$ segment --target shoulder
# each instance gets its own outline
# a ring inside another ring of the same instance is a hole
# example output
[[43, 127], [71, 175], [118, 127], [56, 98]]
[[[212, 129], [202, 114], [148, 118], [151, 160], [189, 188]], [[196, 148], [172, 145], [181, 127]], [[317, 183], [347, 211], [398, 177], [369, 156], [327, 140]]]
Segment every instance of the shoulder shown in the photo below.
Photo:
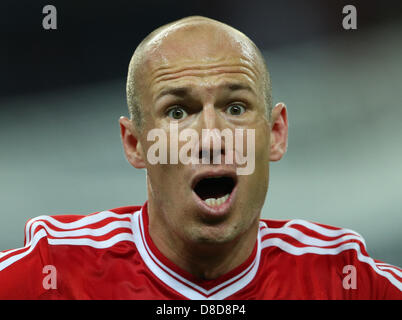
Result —
[[402, 289], [402, 269], [374, 259], [368, 254], [365, 240], [360, 234], [353, 230], [299, 219], [287, 220], [260, 220], [260, 229], [261, 249], [271, 253], [285, 255], [290, 264], [297, 263], [298, 267], [319, 273], [334, 273], [342, 277], [354, 267], [363, 284], [364, 281], [368, 291], [378, 289], [382, 292], [396, 289], [399, 297]]
[[[25, 239], [23, 247], [0, 252], [0, 299], [48, 299], [62, 297], [58, 287], [63, 287], [66, 283], [76, 281], [78, 286], [88, 275], [88, 266], [95, 264], [99, 257], [109, 257], [128, 250], [134, 251], [131, 218], [141, 207], [131, 206], [102, 211], [86, 215], [58, 215], [52, 216], [44, 215], [28, 220], [25, 226]], [[51, 287], [45, 282], [49, 279], [53, 279]], [[113, 252], [105, 256], [105, 252]], [[63, 274], [58, 278], [56, 274]]]
[[97, 212], [86, 215], [42, 215], [28, 220], [25, 226], [24, 246], [20, 248], [0, 252], [0, 272], [19, 262], [27, 260], [33, 260], [32, 256], [39, 253], [44, 264], [49, 251], [51, 247], [63, 245], [80, 246], [86, 246], [94, 248], [108, 248], [121, 241], [133, 241], [131, 223], [131, 218], [134, 212], [138, 211], [142, 207], [136, 206], [127, 206], [104, 211]]
[[132, 237], [131, 218], [134, 212], [140, 209], [141, 207], [131, 206], [129, 207], [122, 207], [94, 213], [87, 215], [69, 215], [47, 216], [39, 216], [28, 221], [25, 227], [25, 245], [36, 242], [35, 239], [46, 237], [49, 245], [59, 245], [63, 244], [70, 245], [85, 245], [97, 248], [102, 248], [110, 246], [117, 242], [126, 239], [131, 241]]
[[348, 264], [354, 259], [366, 261], [368, 256], [365, 240], [360, 234], [350, 229], [337, 227], [299, 219], [291, 220], [261, 220], [260, 227], [261, 249], [265, 249], [269, 251], [274, 250], [286, 253], [292, 257], [299, 257], [309, 262], [313, 260], [316, 262], [331, 259], [335, 259], [341, 263]]
[[343, 251], [351, 248], [355, 248], [367, 254], [365, 241], [360, 234], [350, 229], [337, 227], [299, 219], [291, 220], [261, 220], [260, 227], [261, 233], [262, 247], [277, 246], [294, 255], [302, 255], [308, 253], [320, 254], [325, 255], [337, 254]]

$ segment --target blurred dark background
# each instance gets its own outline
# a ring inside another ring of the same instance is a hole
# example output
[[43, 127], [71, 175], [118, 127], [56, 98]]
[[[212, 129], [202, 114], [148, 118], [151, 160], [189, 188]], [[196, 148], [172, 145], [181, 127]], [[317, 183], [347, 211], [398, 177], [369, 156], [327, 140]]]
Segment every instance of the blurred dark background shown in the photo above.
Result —
[[[156, 1], [16, 1], [0, 2], [0, 250], [22, 246], [24, 225], [27, 219], [43, 214], [73, 214], [88, 213], [131, 204], [142, 204], [146, 199], [144, 171], [134, 170], [124, 158], [119, 136], [118, 117], [127, 114], [125, 95], [125, 81], [128, 64], [134, 49], [147, 34], [161, 25], [189, 15], [204, 15], [229, 24], [248, 35], [263, 51], [272, 76], [274, 102], [283, 101], [288, 105], [290, 127], [288, 153], [279, 163], [272, 163], [269, 193], [262, 214], [264, 218], [284, 219], [299, 218], [353, 229], [364, 235], [371, 256], [402, 266], [401, 242], [402, 212], [402, 89], [402, 1], [228, 1]], [[57, 8], [57, 30], [44, 30], [42, 26], [42, 8], [49, 3]], [[345, 30], [342, 26], [342, 8], [349, 3], [357, 8], [357, 30]]]
[[[402, 1], [295, 1], [235, 1], [231, 0], [175, 1], [152, 0], [144, 1], [30, 1], [2, 1], [0, 26], [1, 44], [0, 58], [1, 74], [1, 95], [26, 94], [84, 84], [125, 77], [127, 69], [127, 64], [137, 44], [151, 31], [161, 25], [189, 15], [204, 15], [227, 23], [244, 32], [260, 47], [267, 50], [296, 44], [336, 34], [345, 33], [342, 27], [342, 8], [347, 4], [354, 4], [358, 10], [358, 21], [359, 31], [370, 29], [385, 22], [399, 21], [402, 17]], [[58, 30], [45, 32], [42, 26], [42, 8], [47, 4], [52, 4], [57, 8], [58, 18]], [[357, 31], [348, 35], [351, 41], [358, 36]]]

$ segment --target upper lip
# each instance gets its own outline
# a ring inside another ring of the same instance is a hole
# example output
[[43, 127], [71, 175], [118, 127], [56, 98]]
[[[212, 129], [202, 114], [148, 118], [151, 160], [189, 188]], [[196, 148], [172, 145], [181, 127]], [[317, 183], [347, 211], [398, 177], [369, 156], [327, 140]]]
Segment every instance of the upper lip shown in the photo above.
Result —
[[192, 177], [191, 182], [191, 188], [194, 189], [198, 182], [199, 182], [203, 179], [209, 178], [228, 177], [232, 178], [236, 185], [237, 181], [237, 177], [236, 170], [234, 169], [207, 169], [200, 172], [198, 172]]

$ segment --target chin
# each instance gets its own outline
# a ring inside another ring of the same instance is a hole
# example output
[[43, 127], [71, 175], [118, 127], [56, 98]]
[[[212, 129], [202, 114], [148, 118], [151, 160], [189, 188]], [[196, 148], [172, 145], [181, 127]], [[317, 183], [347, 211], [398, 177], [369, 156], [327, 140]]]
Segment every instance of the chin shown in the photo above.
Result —
[[200, 244], [225, 244], [230, 242], [237, 238], [243, 231], [238, 224], [234, 225], [230, 225], [228, 221], [222, 221], [221, 223], [209, 224], [204, 223], [198, 224], [190, 229], [189, 236], [192, 242]]

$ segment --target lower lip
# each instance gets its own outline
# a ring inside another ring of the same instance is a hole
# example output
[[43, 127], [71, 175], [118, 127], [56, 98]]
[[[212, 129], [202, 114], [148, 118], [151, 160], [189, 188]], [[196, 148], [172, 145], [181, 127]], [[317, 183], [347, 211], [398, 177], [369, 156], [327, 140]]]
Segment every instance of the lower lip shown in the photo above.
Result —
[[193, 195], [198, 206], [204, 214], [205, 214], [211, 217], [220, 217], [224, 216], [228, 214], [231, 208], [237, 189], [237, 184], [236, 184], [229, 196], [229, 198], [223, 203], [218, 206], [213, 206], [215, 207], [210, 206], [207, 204], [193, 191]]

